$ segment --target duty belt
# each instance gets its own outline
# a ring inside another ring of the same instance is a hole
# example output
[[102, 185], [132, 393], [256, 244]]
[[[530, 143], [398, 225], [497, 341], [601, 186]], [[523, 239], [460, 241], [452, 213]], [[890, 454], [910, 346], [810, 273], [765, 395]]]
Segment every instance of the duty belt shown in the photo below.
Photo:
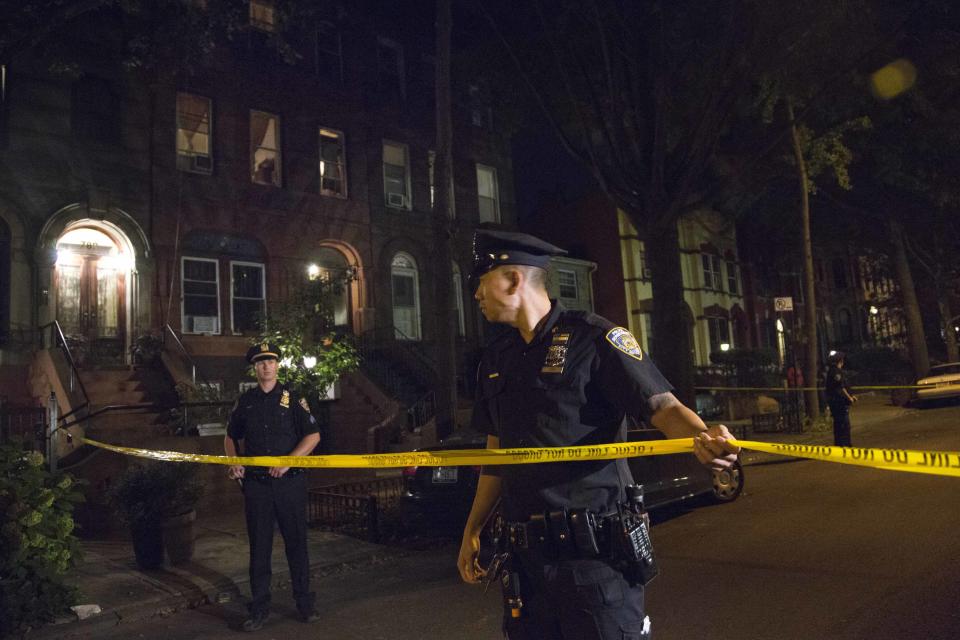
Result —
[[550, 511], [543, 514], [533, 514], [527, 521], [519, 522], [502, 521], [500, 535], [509, 550], [518, 551], [542, 548], [547, 552], [551, 551], [563, 557], [579, 557], [584, 558], [595, 557], [609, 551], [609, 531], [615, 528], [610, 525], [619, 518], [618, 513], [600, 514], [584, 509]]

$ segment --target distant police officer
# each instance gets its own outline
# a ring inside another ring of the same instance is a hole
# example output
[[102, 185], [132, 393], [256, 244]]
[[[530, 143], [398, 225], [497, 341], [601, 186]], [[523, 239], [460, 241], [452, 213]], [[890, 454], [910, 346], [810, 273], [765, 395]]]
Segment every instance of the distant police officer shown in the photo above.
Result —
[[[303, 622], [317, 622], [319, 618], [314, 606], [315, 594], [310, 591], [306, 522], [307, 484], [302, 468], [230, 466], [229, 477], [241, 480], [245, 501], [246, 522], [250, 547], [250, 580], [252, 596], [248, 617], [242, 624], [243, 631], [256, 631], [262, 627], [269, 614], [271, 577], [271, 560], [275, 521], [279, 526], [284, 542], [299, 619]], [[275, 345], [264, 343], [250, 348], [245, 358], [254, 368], [258, 385], [240, 396], [230, 417], [224, 448], [227, 456], [294, 456], [309, 455], [319, 443], [318, 426], [310, 414], [307, 402], [276, 380], [280, 351]]]
[[[479, 366], [478, 395], [472, 418], [474, 427], [488, 434], [487, 447], [552, 447], [625, 441], [625, 417], [643, 417], [671, 438], [694, 437], [694, 453], [701, 462], [720, 469], [734, 464], [739, 449], [724, 426], [708, 427], [674, 396], [671, 388], [629, 331], [591, 313], [567, 310], [547, 296], [545, 278], [550, 256], [567, 253], [528, 234], [483, 230], [474, 237], [474, 295], [486, 320], [511, 326], [486, 347]], [[478, 563], [480, 530], [500, 499], [501, 537], [506, 539], [510, 565], [496, 576], [505, 588], [504, 628], [511, 640], [534, 638], [596, 639], [649, 637], [649, 619], [644, 616], [643, 581], [618, 559], [615, 549], [630, 545], [632, 538], [621, 534], [637, 524], [627, 508], [633, 482], [625, 460], [484, 467], [463, 536], [457, 565], [463, 580], [475, 584], [487, 573]]]
[[829, 365], [825, 382], [827, 400], [833, 419], [834, 442], [836, 446], [852, 447], [850, 420], [849, 415], [849, 407], [857, 400], [856, 396], [851, 394], [849, 389], [843, 369], [845, 364], [845, 356], [841, 351], [830, 356], [828, 361]]

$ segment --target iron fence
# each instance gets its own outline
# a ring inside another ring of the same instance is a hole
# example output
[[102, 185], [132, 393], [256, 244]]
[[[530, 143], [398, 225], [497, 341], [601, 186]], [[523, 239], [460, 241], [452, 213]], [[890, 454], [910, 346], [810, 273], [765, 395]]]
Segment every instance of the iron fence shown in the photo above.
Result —
[[372, 542], [380, 542], [380, 514], [395, 503], [403, 491], [403, 480], [400, 476], [367, 481], [337, 484], [308, 490], [308, 525], [312, 527], [323, 527]]
[[0, 443], [7, 443], [15, 439], [22, 440], [24, 445], [41, 452], [45, 450], [46, 409], [42, 407], [21, 407], [0, 405]]

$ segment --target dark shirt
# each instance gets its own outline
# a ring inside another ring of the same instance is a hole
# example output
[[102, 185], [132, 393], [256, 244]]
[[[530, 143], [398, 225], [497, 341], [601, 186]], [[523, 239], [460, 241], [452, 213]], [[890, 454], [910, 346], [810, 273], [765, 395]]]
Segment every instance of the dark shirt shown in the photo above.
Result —
[[[594, 314], [580, 311], [568, 311], [555, 301], [548, 316], [531, 343], [526, 344], [516, 329], [501, 335], [485, 349], [478, 371], [478, 399], [473, 410], [472, 427], [499, 438], [501, 447], [549, 447], [598, 444], [625, 441], [625, 415], [650, 417], [649, 398], [673, 389], [627, 331]], [[532, 514], [560, 508], [588, 508], [605, 514], [613, 510], [621, 495], [621, 486], [633, 482], [624, 461], [592, 461], [501, 466], [496, 472], [502, 479], [502, 509], [507, 520], [524, 520]]]
[[269, 393], [264, 393], [259, 386], [249, 389], [240, 396], [231, 414], [227, 430], [228, 435], [235, 441], [244, 440], [244, 454], [248, 456], [279, 456], [288, 455], [305, 436], [319, 431], [315, 420], [301, 401], [298, 394], [277, 383]]
[[852, 402], [842, 393], [846, 389], [849, 394], [846, 378], [841, 368], [831, 366], [826, 375], [825, 386], [827, 401], [832, 404], [848, 405]]

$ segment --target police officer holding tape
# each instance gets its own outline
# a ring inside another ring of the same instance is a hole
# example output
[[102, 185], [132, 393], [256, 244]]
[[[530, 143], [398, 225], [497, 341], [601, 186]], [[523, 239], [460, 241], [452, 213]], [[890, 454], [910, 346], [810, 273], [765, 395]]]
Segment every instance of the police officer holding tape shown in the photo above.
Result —
[[[722, 469], [735, 463], [739, 448], [724, 425], [709, 428], [671, 393], [672, 389], [629, 331], [591, 313], [567, 310], [549, 298], [544, 284], [550, 257], [567, 253], [531, 235], [482, 229], [475, 234], [472, 288], [485, 319], [513, 327], [486, 346], [478, 371], [478, 397], [472, 417], [473, 427], [488, 434], [487, 447], [553, 447], [625, 441], [625, 416], [641, 416], [671, 438], [694, 437], [694, 454], [703, 464]], [[650, 638], [650, 620], [644, 615], [643, 586], [655, 573], [639, 488], [634, 486], [625, 459], [484, 467], [464, 532], [458, 560], [459, 572], [466, 583], [500, 580], [505, 595], [504, 629], [511, 640], [534, 638], [567, 639]], [[501, 521], [497, 524], [498, 553], [488, 568], [479, 566], [479, 534], [499, 501]]]
[[[250, 547], [250, 577], [251, 591], [250, 616], [242, 623], [242, 630], [250, 632], [260, 630], [269, 615], [271, 576], [271, 560], [275, 522], [279, 525], [290, 570], [294, 598], [302, 622], [317, 622], [320, 618], [314, 607], [315, 594], [309, 590], [310, 568], [308, 555], [306, 516], [307, 490], [306, 476], [301, 469], [285, 467], [246, 467], [238, 465], [229, 467], [229, 476], [241, 482], [245, 500], [245, 514]], [[279, 350], [276, 345], [265, 343], [251, 347], [245, 357], [254, 368], [258, 385], [240, 395], [230, 417], [224, 447], [226, 456], [303, 456], [311, 454], [319, 442], [318, 427], [306, 401], [277, 381]]]

